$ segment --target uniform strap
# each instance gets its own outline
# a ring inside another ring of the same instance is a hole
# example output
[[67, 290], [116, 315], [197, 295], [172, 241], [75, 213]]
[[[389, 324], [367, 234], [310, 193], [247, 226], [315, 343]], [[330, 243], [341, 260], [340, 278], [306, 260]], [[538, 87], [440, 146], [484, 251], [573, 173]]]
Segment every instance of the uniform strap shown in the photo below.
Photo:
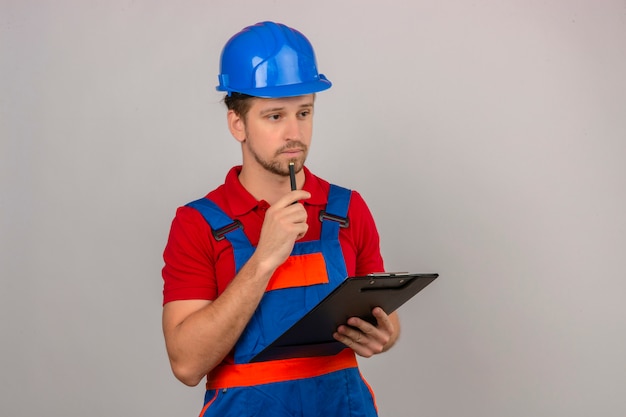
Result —
[[207, 222], [211, 228], [213, 236], [217, 241], [227, 238], [234, 247], [246, 247], [251, 245], [247, 237], [243, 231], [243, 224], [238, 220], [233, 220], [215, 203], [207, 198], [203, 198], [187, 203], [187, 206], [198, 210]]
[[322, 239], [336, 239], [340, 228], [345, 228], [349, 226], [348, 210], [349, 208], [352, 191], [348, 189], [332, 184], [331, 183], [330, 187], [326, 209], [321, 211], [319, 215], [319, 219], [322, 223]]

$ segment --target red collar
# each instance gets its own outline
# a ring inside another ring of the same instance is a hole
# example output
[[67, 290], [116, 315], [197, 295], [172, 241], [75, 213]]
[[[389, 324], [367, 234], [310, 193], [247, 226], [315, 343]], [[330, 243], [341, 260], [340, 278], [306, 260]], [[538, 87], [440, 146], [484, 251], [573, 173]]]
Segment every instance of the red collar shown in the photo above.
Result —
[[[258, 207], [261, 202], [256, 200], [241, 184], [238, 178], [242, 166], [236, 166], [230, 169], [226, 176], [224, 184], [224, 191], [228, 199], [228, 203], [234, 217], [242, 216]], [[306, 205], [314, 205], [325, 206], [327, 203], [327, 192], [323, 186], [323, 180], [314, 175], [305, 167], [303, 167], [305, 175], [305, 181], [303, 189], [311, 194], [311, 198], [303, 202]]]

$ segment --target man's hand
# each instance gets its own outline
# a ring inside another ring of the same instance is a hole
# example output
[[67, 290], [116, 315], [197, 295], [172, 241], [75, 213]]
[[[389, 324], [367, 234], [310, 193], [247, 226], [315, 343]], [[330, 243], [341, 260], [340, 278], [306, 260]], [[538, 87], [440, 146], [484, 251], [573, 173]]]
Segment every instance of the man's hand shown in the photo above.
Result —
[[347, 325], [341, 325], [333, 335], [335, 339], [343, 343], [359, 355], [365, 357], [369, 357], [387, 350], [394, 344], [398, 337], [399, 333], [399, 320], [395, 312], [388, 316], [380, 307], [376, 307], [371, 311], [377, 322], [376, 326], [357, 317], [348, 318]]
[[296, 241], [304, 236], [308, 230], [307, 217], [307, 213], [303, 205], [297, 202], [311, 197], [310, 193], [302, 190], [296, 190], [290, 192], [276, 202], [267, 210], [263, 224], [258, 245], [254, 255], [259, 261], [263, 261], [268, 263], [269, 267], [274, 269], [281, 265], [289, 256]]

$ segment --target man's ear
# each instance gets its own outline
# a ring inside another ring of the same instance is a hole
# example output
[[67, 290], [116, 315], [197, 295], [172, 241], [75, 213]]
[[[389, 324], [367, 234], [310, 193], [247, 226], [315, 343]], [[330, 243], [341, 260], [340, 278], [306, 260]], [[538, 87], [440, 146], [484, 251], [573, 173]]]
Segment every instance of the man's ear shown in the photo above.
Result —
[[227, 114], [228, 127], [232, 135], [237, 141], [241, 142], [245, 141], [246, 137], [245, 130], [245, 123], [244, 119], [233, 110], [229, 110]]

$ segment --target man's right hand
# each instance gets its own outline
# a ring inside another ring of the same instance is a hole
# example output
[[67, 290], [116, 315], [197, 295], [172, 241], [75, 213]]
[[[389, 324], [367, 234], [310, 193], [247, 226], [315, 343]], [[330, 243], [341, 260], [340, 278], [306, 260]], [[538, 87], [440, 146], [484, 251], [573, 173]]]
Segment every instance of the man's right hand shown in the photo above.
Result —
[[263, 224], [258, 245], [254, 255], [260, 263], [264, 263], [266, 267], [273, 269], [278, 268], [289, 256], [293, 248], [296, 241], [304, 236], [308, 230], [307, 217], [307, 213], [303, 205], [297, 202], [311, 197], [309, 192], [301, 190], [295, 190], [288, 193], [280, 199], [267, 210]]

